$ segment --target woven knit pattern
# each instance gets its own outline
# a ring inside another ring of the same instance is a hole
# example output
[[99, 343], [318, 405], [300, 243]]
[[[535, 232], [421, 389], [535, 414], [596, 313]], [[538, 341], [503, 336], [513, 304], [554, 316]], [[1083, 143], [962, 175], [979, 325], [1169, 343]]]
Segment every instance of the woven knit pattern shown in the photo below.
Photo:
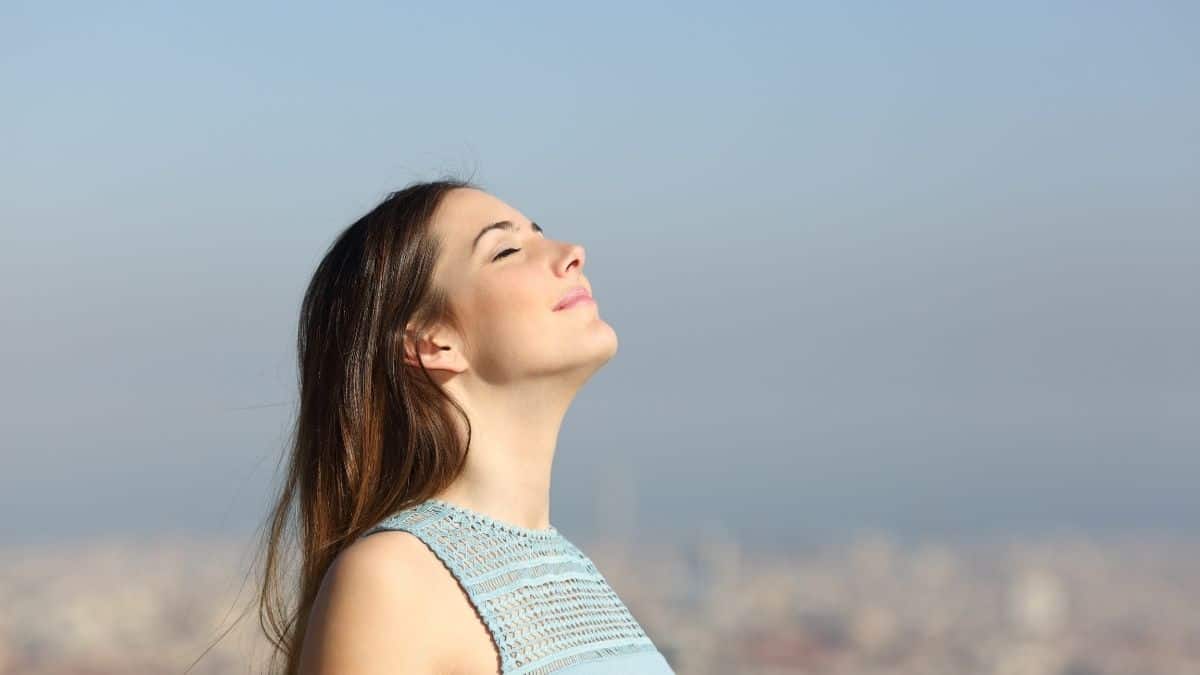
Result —
[[421, 539], [447, 567], [466, 592], [495, 641], [501, 658], [501, 672], [525, 675], [546, 675], [576, 664], [645, 651], [654, 652], [656, 647], [590, 559], [552, 526], [546, 530], [515, 527], [482, 514], [436, 499], [431, 499], [392, 515], [366, 532], [363, 536], [382, 530], [406, 530]]

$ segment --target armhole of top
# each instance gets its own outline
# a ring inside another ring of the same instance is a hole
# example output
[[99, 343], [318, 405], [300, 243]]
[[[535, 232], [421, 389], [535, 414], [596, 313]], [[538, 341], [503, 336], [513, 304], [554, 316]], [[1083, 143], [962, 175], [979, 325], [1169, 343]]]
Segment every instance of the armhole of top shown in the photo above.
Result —
[[425, 532], [422, 527], [415, 527], [399, 522], [392, 517], [366, 531], [360, 538], [383, 531], [405, 531], [420, 540], [436, 557], [449, 572], [477, 616], [484, 625], [500, 658], [500, 672], [507, 672], [511, 669], [508, 651], [498, 638], [498, 628], [490, 615], [486, 615], [467, 588], [464, 571], [456, 559], [439, 543], [436, 535]]

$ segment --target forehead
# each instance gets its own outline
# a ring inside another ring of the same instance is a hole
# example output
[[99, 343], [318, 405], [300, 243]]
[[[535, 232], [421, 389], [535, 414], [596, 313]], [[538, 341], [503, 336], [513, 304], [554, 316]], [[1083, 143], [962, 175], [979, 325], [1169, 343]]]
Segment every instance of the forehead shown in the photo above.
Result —
[[446, 193], [435, 214], [434, 226], [439, 232], [450, 250], [469, 256], [471, 243], [482, 228], [497, 221], [507, 219], [519, 221], [523, 219], [519, 212], [498, 198], [486, 192], [471, 188], [458, 188]]
[[484, 191], [471, 188], [456, 188], [445, 194], [434, 213], [432, 227], [440, 241], [442, 250], [435, 266], [435, 276], [447, 287], [452, 288], [463, 282], [464, 278], [474, 268], [471, 264], [474, 239], [484, 227], [501, 220], [525, 221], [521, 213], [498, 198]]

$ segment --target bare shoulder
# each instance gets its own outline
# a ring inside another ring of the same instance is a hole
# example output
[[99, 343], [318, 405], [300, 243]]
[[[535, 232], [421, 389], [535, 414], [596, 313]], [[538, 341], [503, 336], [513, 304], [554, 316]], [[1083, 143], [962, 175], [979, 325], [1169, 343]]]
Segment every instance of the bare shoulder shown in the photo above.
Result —
[[419, 538], [405, 531], [381, 531], [355, 541], [336, 557], [323, 578], [312, 608], [301, 653], [300, 675], [351, 674], [355, 675], [430, 674], [443, 657], [430, 613], [438, 606], [431, 582], [439, 572], [439, 561]]

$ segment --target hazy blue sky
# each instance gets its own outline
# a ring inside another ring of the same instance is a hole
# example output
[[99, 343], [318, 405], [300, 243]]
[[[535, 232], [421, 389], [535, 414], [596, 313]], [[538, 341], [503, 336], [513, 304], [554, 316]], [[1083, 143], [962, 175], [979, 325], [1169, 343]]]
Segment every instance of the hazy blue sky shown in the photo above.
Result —
[[555, 465], [552, 520], [565, 532], [593, 527], [610, 494], [635, 494], [634, 515], [646, 529], [728, 526], [751, 536], [831, 534], [869, 527], [919, 534], [1167, 527], [1200, 532], [1200, 361], [1200, 5], [1191, 2], [817, 3], [480, 3], [6, 3], [0, 11], [0, 126], [3, 464], [0, 476], [0, 526], [6, 539], [119, 531], [247, 531], [259, 524], [294, 407], [294, 329], [301, 291], [331, 238], [391, 190], [449, 172], [472, 176], [559, 238], [583, 243], [600, 311], [621, 336], [619, 354], [581, 392], [566, 419]]

